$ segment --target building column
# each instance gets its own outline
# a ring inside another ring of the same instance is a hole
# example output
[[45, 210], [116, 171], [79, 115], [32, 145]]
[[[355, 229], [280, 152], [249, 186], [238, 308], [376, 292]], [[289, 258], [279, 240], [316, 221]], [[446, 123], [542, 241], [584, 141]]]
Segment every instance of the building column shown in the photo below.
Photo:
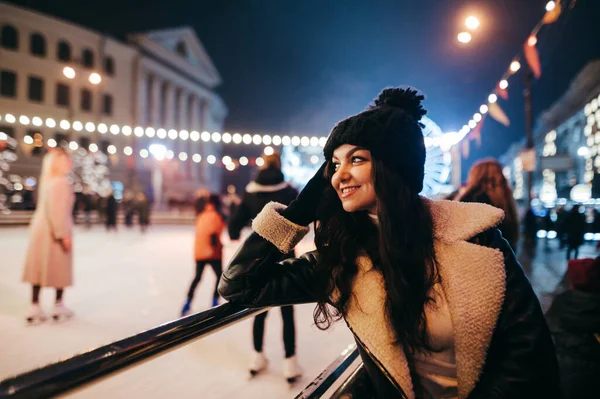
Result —
[[160, 127], [161, 104], [160, 91], [161, 80], [157, 75], [153, 75], [150, 90], [150, 116], [147, 125], [155, 128], [156, 129]]
[[174, 128], [175, 128], [175, 88], [172, 84], [168, 83], [166, 87], [166, 92], [165, 115], [165, 124], [164, 128], [168, 130]]
[[[196, 95], [192, 95], [190, 102], [190, 131], [197, 130], [195, 131], [201, 132], [200, 117], [200, 103], [198, 98]], [[201, 140], [195, 142], [190, 140], [189, 145], [189, 154], [190, 158], [195, 153], [201, 153], [200, 146]], [[192, 161], [190, 164], [191, 174], [192, 177], [195, 182], [198, 182], [199, 172], [199, 166]]]
[[[188, 130], [190, 126], [186, 126], [187, 122], [187, 107], [185, 91], [181, 88], [177, 94], [177, 122], [177, 128], [178, 132], [183, 129]], [[177, 152], [185, 151], [186, 147], [185, 142], [178, 138], [176, 141], [177, 143]]]

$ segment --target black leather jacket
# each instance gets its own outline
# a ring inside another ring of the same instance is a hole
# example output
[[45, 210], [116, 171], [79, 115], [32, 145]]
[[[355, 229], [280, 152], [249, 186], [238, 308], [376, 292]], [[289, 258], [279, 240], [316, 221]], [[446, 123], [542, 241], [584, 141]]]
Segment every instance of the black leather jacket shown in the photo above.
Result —
[[[479, 379], [468, 398], [561, 398], [558, 367], [553, 343], [537, 298], [522, 268], [516, 260], [513, 251], [497, 229], [492, 229], [475, 237], [472, 241], [480, 245], [498, 249], [503, 252], [506, 271], [506, 290], [505, 297], [487, 354], [486, 361]], [[251, 307], [274, 306], [315, 302], [312, 286], [312, 278], [318, 254], [315, 250], [300, 257], [280, 261], [282, 254], [274, 245], [253, 232], [236, 253], [228, 268], [223, 274], [218, 288], [221, 295], [229, 301]], [[402, 389], [370, 353], [355, 334], [360, 353], [373, 386], [374, 396], [382, 398], [404, 398]]]

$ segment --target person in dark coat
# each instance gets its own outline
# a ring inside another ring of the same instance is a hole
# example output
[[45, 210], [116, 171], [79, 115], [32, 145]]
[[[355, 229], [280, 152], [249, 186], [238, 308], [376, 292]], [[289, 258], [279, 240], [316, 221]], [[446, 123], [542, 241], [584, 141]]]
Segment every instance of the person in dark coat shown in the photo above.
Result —
[[531, 207], [526, 210], [523, 220], [523, 248], [529, 255], [533, 255], [536, 247], [537, 239], [538, 226], [537, 217], [533, 211]]
[[133, 225], [133, 218], [136, 212], [136, 203], [135, 198], [133, 192], [127, 191], [124, 196], [123, 203], [122, 202], [124, 214], [125, 224], [130, 229]]
[[570, 289], [560, 294], [554, 299], [550, 309], [546, 314], [546, 318], [555, 343], [560, 370], [563, 391], [566, 399], [590, 399], [598, 397], [600, 390], [600, 383], [598, 379], [600, 375], [600, 257], [583, 259], [569, 260], [567, 273], [571, 285]]
[[148, 199], [144, 193], [141, 192], [137, 194], [135, 207], [137, 211], [138, 215], [138, 221], [143, 234], [146, 230], [150, 221], [150, 205]]
[[574, 259], [578, 259], [579, 248], [584, 242], [584, 238], [586, 226], [586, 222], [585, 215], [580, 212], [580, 206], [574, 205], [572, 209], [569, 212], [564, 221], [564, 228], [567, 240], [567, 260], [571, 260], [571, 255], [574, 251]]
[[117, 215], [118, 205], [116, 200], [114, 196], [114, 192], [111, 191], [106, 200], [106, 217], [105, 222], [106, 230], [109, 231], [112, 229], [117, 230]]
[[[298, 195], [298, 191], [285, 181], [281, 168], [280, 155], [276, 153], [265, 157], [265, 163], [261, 168], [255, 180], [247, 185], [241, 202], [228, 222], [228, 234], [233, 241], [239, 239], [241, 230], [255, 218], [267, 203], [274, 201], [286, 205], [292, 202]], [[283, 332], [285, 352], [284, 371], [284, 376], [289, 379], [296, 379], [301, 373], [295, 354], [295, 328], [293, 306], [289, 305], [280, 307], [283, 320]], [[253, 340], [255, 353], [250, 365], [250, 374], [255, 374], [263, 370], [268, 363], [263, 353], [264, 328], [267, 311], [254, 318], [253, 331]], [[294, 256], [292, 247], [286, 255], [282, 255], [282, 259]]]

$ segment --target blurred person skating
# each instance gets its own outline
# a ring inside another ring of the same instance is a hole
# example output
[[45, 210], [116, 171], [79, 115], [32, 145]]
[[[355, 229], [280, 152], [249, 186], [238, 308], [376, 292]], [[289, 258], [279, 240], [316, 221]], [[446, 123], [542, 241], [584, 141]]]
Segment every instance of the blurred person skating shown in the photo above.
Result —
[[138, 220], [142, 234], [146, 231], [150, 222], [150, 204], [148, 198], [143, 192], [139, 192], [136, 197], [135, 207], [137, 211], [138, 215]]
[[216, 276], [216, 280], [212, 302], [213, 307], [218, 305], [219, 294], [217, 290], [217, 286], [222, 273], [222, 256], [223, 248], [220, 237], [225, 227], [224, 221], [220, 212], [220, 200], [218, 195], [210, 194], [196, 218], [195, 231], [195, 241], [194, 252], [196, 264], [195, 276], [189, 288], [187, 299], [182, 309], [181, 316], [185, 316], [191, 312], [191, 303], [193, 299], [196, 288], [201, 279], [202, 273], [206, 264], [211, 266]]
[[[553, 343], [537, 297], [508, 243], [497, 228], [504, 216], [504, 211], [487, 204], [429, 200], [419, 195], [423, 188], [426, 149], [420, 119], [426, 113], [421, 104], [423, 97], [411, 89], [389, 88], [384, 90], [368, 109], [338, 123], [331, 132], [324, 148], [325, 162], [289, 207], [274, 203], [269, 203], [253, 221], [254, 232], [245, 240], [222, 277], [219, 289], [224, 298], [238, 305], [256, 307], [317, 302], [313, 320], [322, 330], [343, 318], [353, 334], [366, 371], [364, 382], [370, 384], [372, 395], [381, 398], [442, 398], [497, 399], [560, 398], [559, 373]], [[280, 255], [290, 251], [308, 231], [311, 223], [315, 225], [315, 250], [297, 258], [279, 261]]]
[[130, 191], [126, 191], [124, 195], [123, 202], [123, 209], [125, 226], [129, 228], [133, 227], [133, 220], [137, 209], [137, 205], [136, 196]]
[[[286, 205], [290, 204], [298, 195], [297, 190], [284, 180], [284, 176], [281, 170], [280, 154], [276, 153], [264, 157], [265, 163], [259, 170], [256, 179], [247, 185], [241, 202], [233, 216], [229, 219], [228, 228], [230, 238], [234, 240], [239, 239], [241, 231], [253, 219], [259, 214], [265, 205], [272, 201]], [[292, 381], [302, 374], [295, 355], [296, 344], [294, 310], [292, 306], [287, 306], [281, 306], [281, 313], [283, 321], [283, 335], [285, 355], [284, 366], [284, 376]], [[249, 367], [251, 374], [255, 374], [266, 368], [268, 362], [263, 353], [263, 348], [265, 321], [268, 311], [255, 317], [253, 325], [253, 343], [255, 351]], [[280, 257], [283, 259], [294, 257], [293, 247], [288, 252]]]
[[513, 249], [516, 250], [519, 238], [519, 219], [513, 193], [502, 171], [502, 166], [495, 159], [489, 158], [480, 161], [474, 164], [469, 172], [466, 187], [455, 199], [462, 202], [473, 202], [489, 204], [504, 211], [504, 219], [498, 227], [501, 232], [503, 237], [507, 240]]
[[598, 397], [600, 392], [600, 382], [598, 378], [600, 374], [600, 257], [583, 259], [569, 260], [567, 274], [571, 285], [569, 289], [555, 297], [549, 311], [545, 314], [556, 346], [557, 355], [561, 373], [561, 381], [565, 398], [590, 399]]
[[88, 186], [87, 185], [83, 187], [83, 191], [81, 197], [81, 209], [84, 215], [84, 223], [87, 229], [91, 228], [91, 213], [93, 209], [93, 200], [92, 195]]
[[585, 215], [580, 212], [580, 206], [575, 204], [564, 219], [563, 224], [564, 231], [566, 236], [567, 250], [566, 256], [569, 261], [572, 257], [577, 260], [579, 252], [579, 247], [583, 245], [586, 226], [586, 222]]
[[40, 291], [42, 287], [51, 287], [56, 289], [56, 299], [52, 315], [54, 319], [72, 316], [72, 311], [63, 305], [63, 297], [64, 289], [72, 285], [73, 280], [72, 261], [73, 263], [72, 246], [73, 216], [72, 211], [75, 199], [73, 189], [68, 179], [68, 174], [72, 172], [72, 160], [63, 148], [56, 148], [49, 151], [43, 160], [40, 178], [37, 206], [31, 220], [28, 246], [24, 268], [23, 281], [32, 284], [32, 306], [26, 317], [27, 322], [34, 322], [46, 320], [46, 316], [39, 304]]
[[114, 191], [111, 190], [109, 194], [106, 199], [106, 213], [105, 226], [107, 231], [113, 230], [117, 231], [117, 219], [118, 205], [114, 195]]
[[241, 201], [240, 197], [236, 194], [236, 187], [233, 185], [229, 185], [227, 188], [227, 192], [223, 198], [223, 210], [226, 222], [228, 222], [235, 213]]

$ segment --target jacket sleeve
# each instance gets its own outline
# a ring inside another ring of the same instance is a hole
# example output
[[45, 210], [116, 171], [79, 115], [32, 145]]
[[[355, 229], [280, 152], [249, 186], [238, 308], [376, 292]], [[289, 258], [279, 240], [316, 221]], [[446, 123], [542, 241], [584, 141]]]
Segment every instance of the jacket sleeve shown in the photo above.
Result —
[[73, 204], [70, 198], [70, 187], [66, 181], [62, 179], [59, 181], [53, 182], [48, 200], [48, 207], [47, 211], [53, 236], [56, 239], [60, 239], [71, 235], [72, 223], [72, 212]]
[[481, 378], [468, 398], [561, 398], [558, 365], [553, 342], [539, 302], [528, 279], [508, 243], [496, 228], [485, 233], [484, 245], [498, 249], [503, 252], [506, 271], [506, 291], [503, 306], [492, 339]]
[[223, 274], [218, 286], [219, 293], [226, 299], [231, 302], [250, 307], [277, 306], [302, 303], [315, 302], [316, 298], [312, 288], [317, 260], [316, 251], [307, 253], [299, 258], [292, 258], [281, 260], [287, 253], [291, 251], [308, 231], [307, 227], [296, 225], [281, 216], [278, 211], [286, 207], [275, 203], [268, 203], [254, 221], [253, 226], [254, 232], [247, 238], [234, 256], [227, 269]]

